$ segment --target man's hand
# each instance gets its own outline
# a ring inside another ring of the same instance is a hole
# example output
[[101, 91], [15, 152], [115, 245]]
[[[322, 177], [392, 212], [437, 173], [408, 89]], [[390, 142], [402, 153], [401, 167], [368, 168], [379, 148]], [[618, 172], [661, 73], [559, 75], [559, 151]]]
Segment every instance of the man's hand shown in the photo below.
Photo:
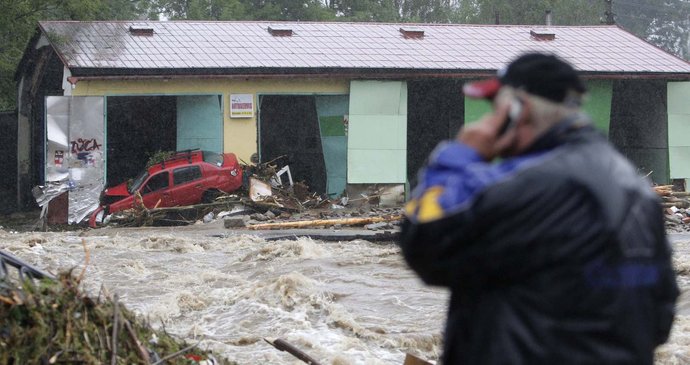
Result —
[[516, 132], [516, 128], [511, 128], [502, 135], [497, 135], [505, 122], [508, 114], [508, 104], [497, 108], [493, 113], [487, 114], [478, 121], [461, 129], [458, 134], [456, 139], [460, 142], [474, 149], [487, 161], [492, 160], [506, 151], [510, 150], [516, 141], [517, 136]]

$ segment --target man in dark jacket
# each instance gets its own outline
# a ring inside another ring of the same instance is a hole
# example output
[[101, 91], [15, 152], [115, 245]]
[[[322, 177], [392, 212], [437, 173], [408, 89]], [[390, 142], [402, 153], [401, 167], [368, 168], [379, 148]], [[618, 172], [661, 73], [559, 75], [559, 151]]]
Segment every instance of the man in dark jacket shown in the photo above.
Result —
[[406, 261], [427, 284], [449, 287], [451, 293], [445, 336], [443, 364], [653, 364], [654, 348], [666, 341], [671, 327], [678, 290], [671, 264], [671, 251], [665, 235], [662, 208], [648, 181], [593, 128], [588, 118], [579, 111], [585, 88], [574, 69], [555, 56], [529, 53], [516, 59], [496, 78], [465, 85], [465, 95], [492, 100], [494, 112], [460, 130], [456, 141], [439, 144], [420, 174], [420, 182], [407, 206], [400, 242]]

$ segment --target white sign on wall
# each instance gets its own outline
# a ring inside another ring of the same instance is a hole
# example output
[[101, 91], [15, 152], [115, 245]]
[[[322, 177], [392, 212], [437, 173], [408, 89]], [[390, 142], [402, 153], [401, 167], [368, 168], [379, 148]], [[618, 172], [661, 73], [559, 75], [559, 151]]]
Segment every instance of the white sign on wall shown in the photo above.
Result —
[[254, 116], [254, 103], [253, 94], [230, 94], [230, 118], [250, 118]]

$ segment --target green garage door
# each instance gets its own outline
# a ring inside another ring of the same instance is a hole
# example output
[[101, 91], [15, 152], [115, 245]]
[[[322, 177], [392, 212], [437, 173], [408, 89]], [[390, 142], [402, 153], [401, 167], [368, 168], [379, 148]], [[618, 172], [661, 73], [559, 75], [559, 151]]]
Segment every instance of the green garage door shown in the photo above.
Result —
[[670, 82], [667, 84], [668, 112], [668, 136], [670, 168], [670, 177], [674, 179], [679, 178], [686, 179], [690, 178], [690, 82]]
[[181, 96], [177, 97], [177, 150], [193, 149], [198, 148], [219, 153], [223, 153], [223, 140], [222, 95], [196, 95], [194, 96]]
[[402, 81], [352, 81], [350, 88], [349, 119], [348, 132], [347, 169], [348, 183], [406, 183], [407, 129], [407, 84]]

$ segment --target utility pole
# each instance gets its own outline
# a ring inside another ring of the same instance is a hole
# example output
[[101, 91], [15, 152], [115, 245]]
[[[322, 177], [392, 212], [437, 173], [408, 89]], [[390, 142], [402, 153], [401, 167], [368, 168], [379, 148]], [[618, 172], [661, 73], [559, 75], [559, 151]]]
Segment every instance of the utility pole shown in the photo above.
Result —
[[605, 24], [610, 25], [616, 24], [615, 23], [615, 17], [614, 19], [615, 14], [613, 13], [612, 6], [613, 0], [604, 0], [606, 5], [605, 18]]

